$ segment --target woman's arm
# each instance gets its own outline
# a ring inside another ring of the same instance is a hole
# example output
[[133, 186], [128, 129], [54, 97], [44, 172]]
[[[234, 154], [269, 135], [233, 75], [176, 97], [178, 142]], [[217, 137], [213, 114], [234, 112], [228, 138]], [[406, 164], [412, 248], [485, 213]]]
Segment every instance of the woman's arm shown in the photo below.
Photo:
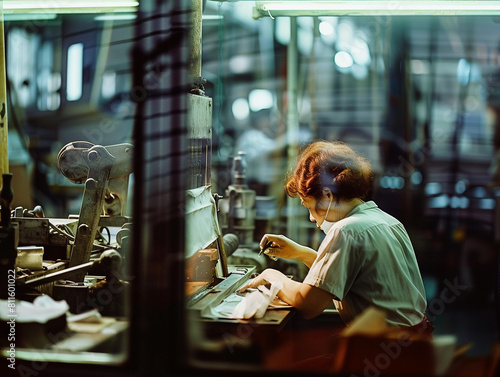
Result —
[[242, 292], [248, 288], [255, 288], [260, 285], [264, 285], [270, 282], [283, 282], [283, 287], [278, 293], [278, 297], [285, 302], [296, 308], [304, 318], [309, 319], [313, 318], [322, 313], [332, 301], [334, 297], [332, 294], [313, 286], [292, 280], [279, 271], [272, 269], [267, 269], [239, 290]]
[[301, 245], [301, 249], [297, 258], [295, 258], [305, 264], [308, 268], [310, 268], [314, 262], [317, 256], [317, 252], [314, 249]]

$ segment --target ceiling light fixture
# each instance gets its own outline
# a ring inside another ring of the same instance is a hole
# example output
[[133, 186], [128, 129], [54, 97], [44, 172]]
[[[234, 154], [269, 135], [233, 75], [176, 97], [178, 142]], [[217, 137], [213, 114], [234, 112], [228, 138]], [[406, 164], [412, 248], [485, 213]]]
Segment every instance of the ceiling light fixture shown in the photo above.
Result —
[[500, 2], [495, 0], [487, 0], [483, 1], [471, 0], [457, 0], [453, 1], [449, 0], [421, 1], [412, 0], [388, 1], [369, 0], [333, 1], [274, 1], [271, 0], [267, 1], [256, 1], [253, 10], [253, 18], [288, 16], [342, 16], [347, 15], [351, 16], [382, 15], [386, 16], [409, 15], [485, 15], [489, 16], [500, 15]]
[[139, 1], [127, 0], [116, 1], [112, 0], [87, 0], [83, 1], [71, 0], [60, 0], [56, 1], [52, 0], [31, 1], [23, 0], [2, 0], [4, 14], [15, 13], [91, 13], [114, 12], [133, 12], [137, 11], [139, 5]]

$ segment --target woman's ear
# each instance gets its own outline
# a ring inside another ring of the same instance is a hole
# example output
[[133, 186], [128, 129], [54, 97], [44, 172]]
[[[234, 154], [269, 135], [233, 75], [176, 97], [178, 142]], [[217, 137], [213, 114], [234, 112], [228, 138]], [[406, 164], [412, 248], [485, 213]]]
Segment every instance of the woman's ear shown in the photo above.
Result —
[[326, 187], [323, 190], [323, 197], [325, 197], [329, 199], [331, 199], [333, 194], [332, 193], [330, 189]]

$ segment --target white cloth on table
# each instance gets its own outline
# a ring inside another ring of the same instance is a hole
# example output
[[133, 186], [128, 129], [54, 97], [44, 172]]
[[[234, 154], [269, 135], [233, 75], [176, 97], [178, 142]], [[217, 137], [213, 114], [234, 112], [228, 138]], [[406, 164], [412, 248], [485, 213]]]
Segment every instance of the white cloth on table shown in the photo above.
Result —
[[262, 318], [268, 309], [291, 307], [280, 300], [277, 295], [283, 284], [281, 282], [271, 283], [269, 288], [263, 285], [253, 289], [248, 289], [244, 294], [234, 293], [230, 295], [216, 307], [210, 308], [206, 308], [202, 313], [202, 317], [217, 319], [215, 318], [239, 319]]

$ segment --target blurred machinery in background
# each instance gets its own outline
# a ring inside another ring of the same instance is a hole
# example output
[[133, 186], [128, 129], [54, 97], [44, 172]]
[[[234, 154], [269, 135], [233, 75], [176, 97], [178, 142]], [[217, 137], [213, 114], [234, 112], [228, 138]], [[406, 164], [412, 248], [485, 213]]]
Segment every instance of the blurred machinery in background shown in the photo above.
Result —
[[[230, 257], [229, 261], [234, 264], [250, 264], [255, 266], [259, 272], [266, 268], [269, 260], [267, 257], [257, 255], [260, 248], [258, 240], [256, 238], [257, 213], [259, 202], [265, 206], [269, 201], [269, 197], [258, 197], [255, 190], [250, 189], [246, 182], [246, 172], [247, 164], [244, 152], [239, 151], [237, 156], [233, 158], [231, 173], [232, 180], [225, 193], [225, 196], [219, 200], [219, 219], [223, 233], [234, 234], [239, 238], [239, 246]], [[268, 218], [263, 220], [267, 222]], [[263, 234], [258, 235], [260, 238]]]
[[227, 189], [225, 198], [220, 200], [220, 204], [223, 212], [223, 224], [222, 226], [223, 232], [233, 233], [237, 235], [242, 246], [251, 247], [255, 247], [254, 235], [256, 212], [256, 192], [250, 189], [246, 183], [246, 172], [247, 164], [245, 158], [245, 153], [240, 151], [233, 161], [231, 174], [232, 182]]

